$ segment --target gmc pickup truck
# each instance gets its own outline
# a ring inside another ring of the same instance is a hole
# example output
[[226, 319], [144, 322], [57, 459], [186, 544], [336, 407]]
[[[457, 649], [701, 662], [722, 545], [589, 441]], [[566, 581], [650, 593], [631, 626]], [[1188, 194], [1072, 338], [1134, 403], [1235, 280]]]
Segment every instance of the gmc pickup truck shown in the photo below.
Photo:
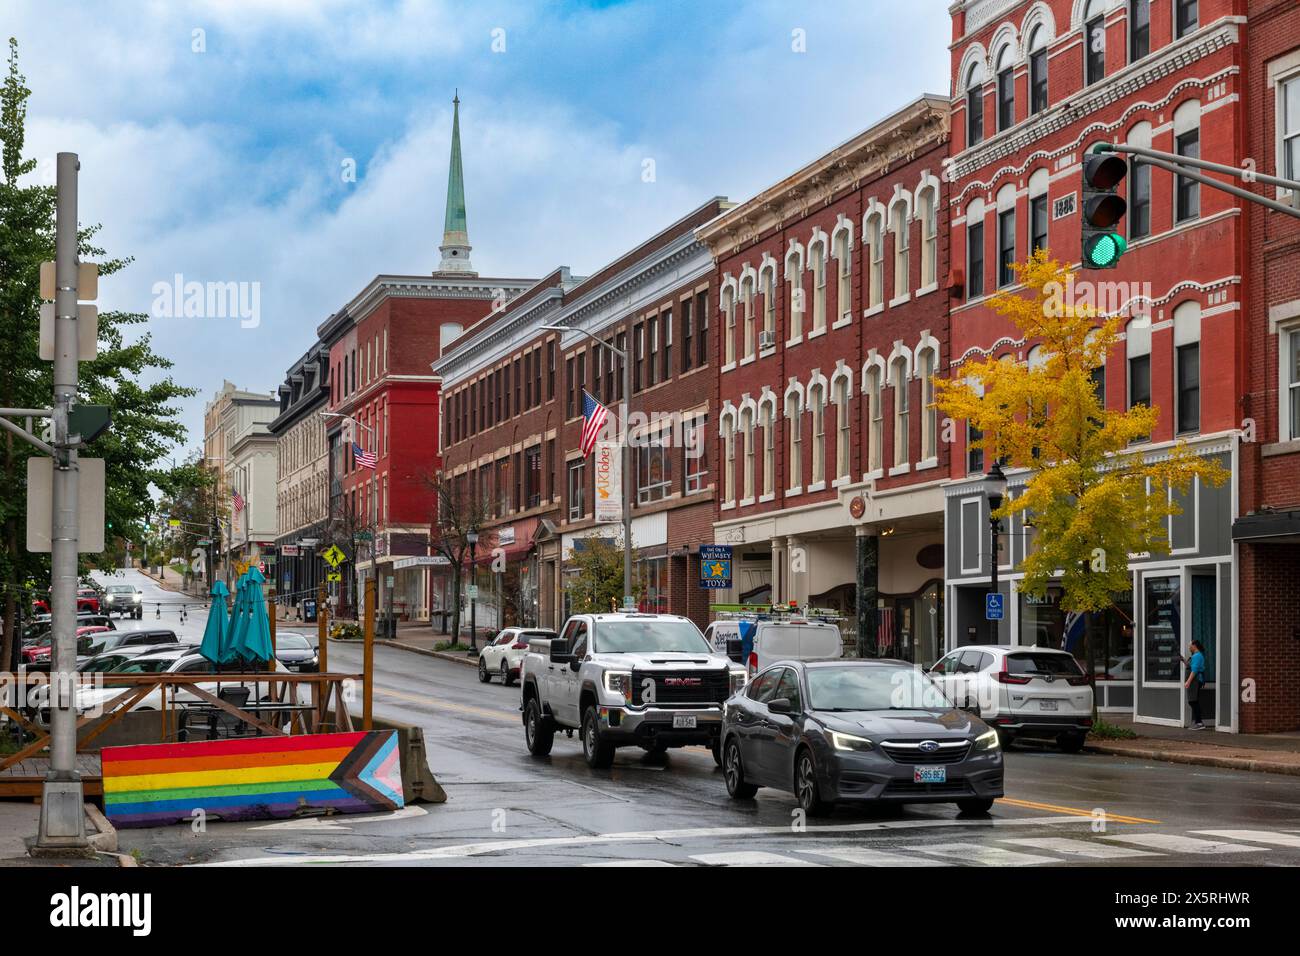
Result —
[[579, 614], [567, 620], [558, 639], [532, 641], [522, 669], [521, 708], [527, 747], [535, 757], [550, 754], [556, 730], [579, 731], [585, 758], [591, 768], [609, 767], [617, 747], [635, 745], [653, 753], [690, 745], [708, 745], [720, 764], [720, 734], [724, 701], [746, 682], [742, 666], [715, 652], [689, 618], [670, 615], [641, 613]]

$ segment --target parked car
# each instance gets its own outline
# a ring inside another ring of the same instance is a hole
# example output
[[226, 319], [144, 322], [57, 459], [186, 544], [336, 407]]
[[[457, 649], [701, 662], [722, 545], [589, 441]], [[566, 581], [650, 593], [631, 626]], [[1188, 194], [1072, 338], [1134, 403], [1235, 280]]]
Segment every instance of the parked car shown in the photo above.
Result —
[[[48, 629], [43, 637], [24, 645], [21, 650], [21, 658], [23, 663], [28, 666], [48, 666], [52, 659], [52, 644]], [[91, 635], [101, 633], [109, 633], [109, 628], [102, 625], [79, 626], [76, 631], [76, 636], [78, 640]]]
[[953, 708], [940, 689], [913, 664], [888, 660], [848, 660], [825, 662], [779, 662], [762, 671], [727, 701], [723, 725], [723, 768], [728, 792], [733, 799], [751, 799], [762, 785], [793, 793], [802, 809], [810, 815], [823, 815], [840, 803], [891, 802], [955, 802], [962, 812], [985, 813], [1003, 793], [1003, 760], [997, 732], [976, 717]]
[[[52, 626], [52, 617], [48, 615], [42, 615], [34, 619], [23, 628], [21, 639], [24, 644], [39, 640], [47, 640]], [[116, 626], [109, 616], [101, 614], [79, 613], [76, 618], [76, 627], [80, 628], [93, 626], [102, 627], [110, 631], [116, 631]]]
[[91, 657], [79, 658], [77, 670], [84, 673], [110, 672], [140, 654], [154, 650], [156, 646], [146, 645], [123, 647]]
[[726, 620], [711, 622], [704, 633], [716, 653], [726, 654], [729, 641], [739, 639], [743, 644], [743, 661], [749, 678], [778, 660], [815, 660], [840, 659], [843, 654], [843, 641], [838, 627], [833, 623], [796, 618], [769, 620]]
[[557, 633], [549, 629], [511, 627], [502, 630], [498, 636], [480, 650], [478, 665], [479, 682], [488, 683], [494, 675], [499, 675], [506, 686], [510, 686], [520, 675], [522, 665], [532, 639], [554, 639]]
[[78, 641], [78, 659], [92, 657], [124, 647], [170, 645], [179, 644], [176, 632], [166, 629], [147, 629], [136, 631], [120, 631], [90, 635]]
[[703, 744], [710, 747], [719, 763], [723, 703], [744, 681], [744, 673], [725, 656], [714, 653], [694, 623], [682, 616], [646, 613], [610, 614], [581, 614], [570, 617], [556, 639], [531, 638], [522, 677], [521, 706], [527, 748], [535, 757], [550, 754], [556, 730], [579, 730], [585, 759], [591, 768], [608, 768], [618, 747], [635, 746], [660, 754], [669, 748]]
[[970, 645], [954, 650], [939, 660], [928, 672], [957, 706], [972, 711], [997, 730], [1005, 748], [1018, 737], [1055, 739], [1061, 749], [1071, 753], [1081, 750], [1092, 724], [1094, 691], [1090, 680], [1071, 653], [1057, 649], [1032, 646]]
[[291, 671], [302, 672], [315, 672], [319, 670], [319, 660], [318, 649], [305, 636], [291, 632], [277, 634], [275, 652], [278, 661]]
[[127, 584], [111, 584], [106, 587], [103, 603], [105, 612], [109, 614], [128, 615], [138, 620], [143, 618], [142, 592], [133, 585]]

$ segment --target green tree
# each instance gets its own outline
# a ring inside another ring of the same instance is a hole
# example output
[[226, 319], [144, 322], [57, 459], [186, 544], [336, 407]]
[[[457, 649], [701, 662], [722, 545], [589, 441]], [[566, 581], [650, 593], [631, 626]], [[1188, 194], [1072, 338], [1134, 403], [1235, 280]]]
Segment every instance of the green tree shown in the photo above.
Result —
[[[113, 428], [85, 450], [87, 456], [106, 459], [106, 519], [114, 536], [140, 540], [153, 507], [150, 488], [163, 474], [163, 453], [185, 439], [176, 400], [197, 394], [164, 374], [172, 364], [154, 352], [148, 332], [127, 341], [126, 332], [149, 321], [146, 314], [110, 311], [100, 313], [98, 355], [81, 366], [79, 402], [108, 405], [113, 415]], [[52, 391], [52, 364], [39, 360], [39, 264], [54, 257], [56, 189], [29, 182], [37, 162], [24, 157], [28, 88], [18, 65], [18, 42], [10, 38], [7, 74], [0, 89], [0, 340], [5, 346], [4, 362], [0, 362], [0, 406], [48, 408]], [[26, 511], [26, 461], [36, 450], [6, 430], [0, 444], [0, 476], [6, 491], [0, 498], [0, 589], [6, 645], [0, 651], [0, 661], [6, 661], [17, 612], [28, 598], [23, 583], [42, 591], [49, 581], [48, 556], [27, 554], [23, 546]], [[131, 259], [109, 258], [93, 241], [98, 225], [80, 228], [80, 254], [86, 261], [100, 261], [100, 276], [109, 277], [129, 265]], [[83, 556], [83, 571], [96, 566], [112, 567], [114, 547], [101, 556]]]
[[[621, 608], [623, 592], [624, 549], [620, 540], [590, 537], [581, 539], [580, 546], [574, 546], [569, 566], [576, 573], [566, 574], [565, 587], [572, 613], [608, 613]], [[639, 597], [640, 587], [634, 582], [634, 597]]]

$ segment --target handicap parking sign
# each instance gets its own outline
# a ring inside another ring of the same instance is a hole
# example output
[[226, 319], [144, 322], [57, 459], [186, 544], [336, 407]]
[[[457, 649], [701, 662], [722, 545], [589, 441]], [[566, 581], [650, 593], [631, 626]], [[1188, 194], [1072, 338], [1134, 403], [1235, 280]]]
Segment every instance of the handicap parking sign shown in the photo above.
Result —
[[988, 592], [985, 596], [985, 600], [986, 620], [993, 621], [1001, 621], [1004, 617], [1004, 598], [1002, 594], [998, 592]]

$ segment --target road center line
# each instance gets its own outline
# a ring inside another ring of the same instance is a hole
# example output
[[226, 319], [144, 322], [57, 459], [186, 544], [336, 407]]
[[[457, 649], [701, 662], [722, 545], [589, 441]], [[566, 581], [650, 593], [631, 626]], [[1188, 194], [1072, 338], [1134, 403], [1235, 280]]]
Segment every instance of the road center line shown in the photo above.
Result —
[[[1068, 815], [1095, 818], [1095, 811], [1004, 797], [999, 798], [997, 802], [1020, 807], [1041, 810]], [[1104, 819], [1108, 822], [1131, 824], [1149, 824], [1158, 825], [1160, 821], [1114, 814], [1106, 812]]]

